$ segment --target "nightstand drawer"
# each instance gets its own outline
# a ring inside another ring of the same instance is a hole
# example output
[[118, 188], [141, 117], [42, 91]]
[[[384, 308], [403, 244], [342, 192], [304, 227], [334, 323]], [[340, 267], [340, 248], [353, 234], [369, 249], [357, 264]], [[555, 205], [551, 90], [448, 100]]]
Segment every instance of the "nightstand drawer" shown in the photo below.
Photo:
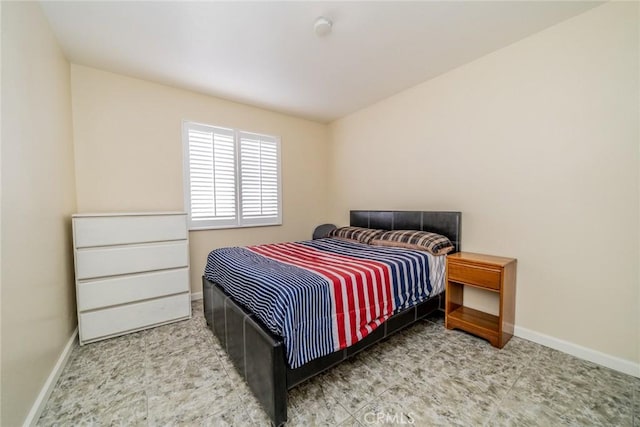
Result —
[[448, 267], [448, 279], [454, 281], [459, 281], [463, 283], [480, 286], [496, 290], [500, 290], [501, 276], [501, 270], [490, 269], [478, 266], [469, 266], [453, 262], [449, 262]]

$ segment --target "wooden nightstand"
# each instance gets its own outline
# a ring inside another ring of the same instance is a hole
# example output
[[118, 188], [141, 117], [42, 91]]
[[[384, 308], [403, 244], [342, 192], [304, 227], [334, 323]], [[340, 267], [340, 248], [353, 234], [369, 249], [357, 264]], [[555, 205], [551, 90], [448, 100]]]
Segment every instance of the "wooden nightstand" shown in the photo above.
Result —
[[[457, 328], [486, 339], [495, 347], [503, 348], [513, 334], [515, 317], [516, 271], [517, 259], [508, 258], [465, 252], [460, 252], [447, 256], [446, 297], [446, 317], [445, 324], [447, 329]], [[499, 315], [497, 316], [467, 307], [463, 306], [463, 286], [470, 286], [488, 291], [497, 293], [499, 297]]]

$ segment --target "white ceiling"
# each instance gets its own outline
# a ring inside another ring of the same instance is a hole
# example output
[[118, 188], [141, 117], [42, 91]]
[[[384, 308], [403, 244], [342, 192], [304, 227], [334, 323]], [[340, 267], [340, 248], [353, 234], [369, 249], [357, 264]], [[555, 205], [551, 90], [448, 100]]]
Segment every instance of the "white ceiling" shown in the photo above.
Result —
[[[566, 1], [540, 1], [350, 2], [77, 2], [42, 2], [42, 6], [61, 45], [71, 62], [171, 85], [324, 122], [334, 120], [516, 41], [595, 6], [600, 2]], [[334, 21], [333, 33], [320, 39], [313, 31], [314, 20], [322, 14]]]

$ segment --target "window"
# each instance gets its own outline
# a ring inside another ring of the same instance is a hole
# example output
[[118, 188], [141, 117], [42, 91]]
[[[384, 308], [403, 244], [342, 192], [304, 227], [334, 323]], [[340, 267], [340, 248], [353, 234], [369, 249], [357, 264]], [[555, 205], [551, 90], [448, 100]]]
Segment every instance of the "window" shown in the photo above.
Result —
[[280, 172], [280, 141], [277, 137], [200, 124], [191, 122], [183, 122], [185, 206], [188, 213], [189, 229], [198, 229], [221, 228], [266, 225], [278, 225], [282, 224]]

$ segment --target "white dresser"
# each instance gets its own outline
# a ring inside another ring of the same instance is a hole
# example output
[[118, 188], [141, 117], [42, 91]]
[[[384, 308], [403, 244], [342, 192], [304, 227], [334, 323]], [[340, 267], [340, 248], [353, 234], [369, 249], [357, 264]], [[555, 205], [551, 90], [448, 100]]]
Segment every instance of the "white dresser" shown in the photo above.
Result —
[[77, 214], [72, 216], [79, 337], [81, 345], [91, 342], [191, 317], [188, 234], [185, 213], [171, 212], [154, 213], [86, 214]]

